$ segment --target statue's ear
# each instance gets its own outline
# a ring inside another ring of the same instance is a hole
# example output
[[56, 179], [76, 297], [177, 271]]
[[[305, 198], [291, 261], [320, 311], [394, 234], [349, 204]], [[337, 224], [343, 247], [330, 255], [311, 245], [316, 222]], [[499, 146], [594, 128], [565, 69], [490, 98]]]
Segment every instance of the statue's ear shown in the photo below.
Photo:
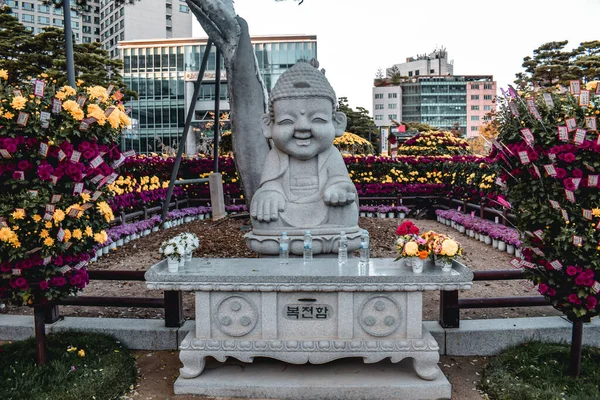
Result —
[[269, 113], [264, 113], [262, 117], [261, 125], [264, 136], [268, 139], [271, 139], [272, 135], [271, 133], [272, 123], [271, 117]]
[[343, 135], [347, 125], [347, 118], [345, 114], [345, 113], [339, 111], [334, 114], [333, 118], [333, 122], [335, 129], [335, 133], [336, 137], [338, 137]]

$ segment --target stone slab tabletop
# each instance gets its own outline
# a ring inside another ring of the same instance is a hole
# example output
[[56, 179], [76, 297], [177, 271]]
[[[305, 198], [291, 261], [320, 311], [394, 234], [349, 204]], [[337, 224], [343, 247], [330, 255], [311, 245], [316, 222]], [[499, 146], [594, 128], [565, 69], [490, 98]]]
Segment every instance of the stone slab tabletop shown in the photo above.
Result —
[[444, 272], [430, 262], [426, 262], [422, 273], [416, 274], [400, 260], [396, 262], [390, 258], [370, 260], [367, 265], [359, 265], [359, 259], [349, 259], [345, 265], [339, 265], [336, 259], [328, 258], [316, 258], [311, 262], [305, 264], [301, 258], [291, 258], [288, 264], [281, 264], [277, 258], [233, 259], [209, 259], [195, 258], [175, 272], [168, 272], [166, 259], [149, 268], [145, 275], [148, 288], [166, 290], [227, 291], [296, 291], [333, 291], [337, 290], [352, 291], [385, 291], [446, 290], [471, 289], [474, 274], [464, 265], [454, 261], [452, 271]]

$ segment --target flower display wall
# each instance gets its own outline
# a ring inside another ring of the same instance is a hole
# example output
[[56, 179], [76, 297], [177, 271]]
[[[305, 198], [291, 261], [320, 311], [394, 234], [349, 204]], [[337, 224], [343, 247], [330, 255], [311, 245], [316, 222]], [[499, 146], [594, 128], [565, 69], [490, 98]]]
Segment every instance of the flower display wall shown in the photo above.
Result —
[[500, 132], [494, 153], [498, 161], [497, 165], [501, 185], [506, 187], [506, 197], [516, 216], [516, 225], [523, 234], [524, 244], [522, 265], [526, 274], [538, 287], [539, 292], [548, 298], [554, 307], [562, 311], [573, 321], [590, 319], [600, 313], [600, 200], [598, 186], [600, 171], [600, 142], [597, 125], [600, 112], [600, 95], [596, 83], [587, 88], [578, 81], [571, 81], [570, 88], [559, 88], [552, 90], [518, 94], [511, 88], [502, 101], [498, 115]]
[[2, 195], [0, 206], [0, 302], [19, 305], [44, 303], [76, 292], [87, 285], [88, 277], [85, 267], [96, 245], [105, 243], [109, 238], [105, 230], [114, 217], [109, 205], [106, 185], [118, 177], [116, 170], [128, 156], [119, 152], [116, 141], [123, 127], [130, 123], [119, 100], [122, 96], [119, 91], [98, 87], [56, 87], [42, 76], [20, 86], [5, 86], [0, 78], [0, 191]]

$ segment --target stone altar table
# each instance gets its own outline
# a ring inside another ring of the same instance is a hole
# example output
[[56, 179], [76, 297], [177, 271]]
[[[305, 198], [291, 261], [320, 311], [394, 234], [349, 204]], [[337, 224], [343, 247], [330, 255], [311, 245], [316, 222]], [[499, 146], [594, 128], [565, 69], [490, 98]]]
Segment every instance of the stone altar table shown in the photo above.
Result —
[[454, 261], [452, 271], [447, 272], [426, 263], [423, 273], [415, 274], [401, 262], [395, 262], [391, 259], [371, 259], [366, 266], [361, 266], [356, 258], [341, 266], [333, 258], [318, 258], [305, 265], [302, 259], [290, 259], [289, 264], [279, 265], [279, 259], [209, 259], [210, 264], [201, 259], [194, 259], [176, 273], [168, 273], [166, 260], [154, 265], [146, 274], [147, 287], [151, 289], [194, 291], [196, 296], [196, 328], [180, 344], [180, 358], [183, 364], [176, 386], [177, 393], [208, 394], [188, 385], [186, 391], [177, 391], [178, 381], [202, 380], [206, 356], [224, 362], [229, 356], [249, 364], [257, 357], [271, 358], [294, 364], [321, 364], [348, 357], [360, 357], [368, 364], [388, 358], [395, 364], [408, 357], [413, 360], [412, 369], [422, 379], [420, 393], [429, 381], [439, 380], [439, 346], [422, 323], [422, 292], [426, 290], [455, 290], [471, 288], [473, 273], [463, 265]]

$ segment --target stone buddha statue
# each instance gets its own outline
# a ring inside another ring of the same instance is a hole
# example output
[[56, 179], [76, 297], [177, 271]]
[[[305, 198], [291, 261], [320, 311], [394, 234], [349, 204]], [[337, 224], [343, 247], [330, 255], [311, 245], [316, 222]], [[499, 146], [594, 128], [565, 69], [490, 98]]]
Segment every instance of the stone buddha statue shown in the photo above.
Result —
[[290, 249], [291, 254], [302, 254], [303, 247], [302, 238], [306, 230], [310, 230], [313, 237], [313, 254], [337, 253], [337, 240], [341, 231], [345, 231], [349, 241], [349, 250], [358, 249], [360, 232], [358, 225], [358, 196], [354, 185], [350, 179], [343, 159], [339, 151], [333, 145], [333, 140], [344, 133], [347, 121], [345, 113], [337, 111], [337, 98], [324, 73], [318, 70], [318, 63], [314, 60], [309, 63], [301, 62], [284, 72], [272, 90], [269, 102], [269, 112], [263, 116], [263, 132], [266, 138], [271, 139], [273, 145], [265, 161], [259, 189], [253, 195], [250, 210], [254, 230], [245, 237], [251, 249], [262, 254], [278, 254], [279, 246], [277, 240], [284, 230], [291, 238]]

